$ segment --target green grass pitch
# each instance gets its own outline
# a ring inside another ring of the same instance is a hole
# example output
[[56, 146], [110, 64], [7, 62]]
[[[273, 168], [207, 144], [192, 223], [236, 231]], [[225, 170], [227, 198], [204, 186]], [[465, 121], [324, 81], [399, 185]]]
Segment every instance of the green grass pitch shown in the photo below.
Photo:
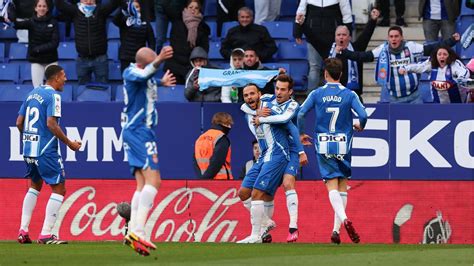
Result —
[[15, 265], [84, 265], [88, 266], [99, 265], [246, 265], [385, 265], [418, 265], [465, 265], [470, 266], [474, 265], [474, 245], [425, 245], [345, 244], [338, 246], [327, 244], [265, 244], [241, 245], [230, 243], [157, 243], [157, 250], [153, 251], [149, 257], [142, 257], [134, 253], [132, 249], [117, 242], [73, 242], [67, 245], [40, 245], [36, 244], [22, 245], [15, 242], [0, 242], [0, 266]]

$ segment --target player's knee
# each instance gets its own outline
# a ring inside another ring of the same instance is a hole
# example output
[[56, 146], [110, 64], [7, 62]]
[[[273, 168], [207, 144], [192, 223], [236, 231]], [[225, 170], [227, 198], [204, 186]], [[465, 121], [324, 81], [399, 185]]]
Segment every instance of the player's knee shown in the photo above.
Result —
[[254, 189], [253, 191], [252, 189], [251, 197], [252, 195], [252, 200], [264, 200], [265, 194], [265, 192], [258, 190]]
[[295, 189], [295, 185], [293, 180], [289, 178], [285, 178], [283, 181], [283, 187], [285, 191], [291, 190]]

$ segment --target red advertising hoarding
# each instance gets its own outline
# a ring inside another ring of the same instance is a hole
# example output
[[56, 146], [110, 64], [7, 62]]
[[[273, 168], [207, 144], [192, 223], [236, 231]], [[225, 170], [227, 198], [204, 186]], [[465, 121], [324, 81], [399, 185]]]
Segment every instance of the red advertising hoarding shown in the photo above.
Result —
[[[350, 181], [347, 213], [361, 236], [361, 243], [454, 243], [461, 244], [474, 243], [474, 181]], [[208, 181], [164, 180], [146, 225], [146, 230], [153, 241], [232, 242], [243, 238], [251, 232], [249, 213], [242, 205], [237, 195], [240, 181]], [[116, 204], [123, 201], [129, 201], [134, 191], [135, 181], [129, 180], [67, 180], [67, 195], [61, 208], [55, 230], [64, 240], [81, 241], [118, 240], [122, 238], [124, 223], [115, 210]], [[297, 190], [299, 198], [299, 219], [298, 224], [300, 232], [299, 242], [329, 243], [334, 217], [325, 186], [319, 181], [297, 181]], [[28, 188], [27, 180], [15, 179], [0, 179], [0, 221], [0, 240], [16, 240], [20, 222], [23, 198]], [[284, 193], [280, 190], [276, 193], [274, 218], [278, 227], [272, 232], [273, 242], [286, 242], [289, 221]], [[30, 227], [30, 235], [34, 240], [39, 233], [43, 222], [45, 206], [51, 190], [45, 185], [39, 197]], [[341, 232], [342, 242], [350, 242], [346, 232]]]

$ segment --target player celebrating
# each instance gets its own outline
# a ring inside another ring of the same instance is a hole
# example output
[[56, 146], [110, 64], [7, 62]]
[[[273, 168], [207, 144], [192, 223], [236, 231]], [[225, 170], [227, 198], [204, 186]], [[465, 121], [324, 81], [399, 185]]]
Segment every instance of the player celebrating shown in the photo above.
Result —
[[[125, 69], [123, 74], [124, 82], [124, 100], [125, 106], [122, 115], [124, 149], [128, 157], [131, 172], [135, 177], [138, 184], [131, 203], [130, 231], [125, 237], [124, 243], [132, 248], [138, 253], [145, 256], [149, 255], [149, 249], [157, 249], [152, 242], [146, 240], [145, 225], [148, 213], [152, 207], [161, 182], [155, 136], [153, 129], [157, 124], [157, 112], [155, 108], [155, 104], [157, 97], [157, 83], [153, 77], [159, 66], [163, 61], [172, 57], [173, 49], [169, 46], [163, 48], [158, 56], [154, 51], [146, 47], [138, 50], [136, 56], [136, 62]], [[172, 86], [175, 82], [175, 78], [168, 70], [160, 81], [163, 86]]]
[[[296, 176], [300, 165], [306, 165], [308, 161], [299, 138], [293, 138], [290, 134], [289, 141], [290, 160], [285, 170], [283, 177], [283, 187], [285, 191], [288, 212], [290, 218], [289, 229], [289, 233], [287, 238], [287, 242], [296, 242], [299, 234], [297, 227], [298, 213], [298, 199], [295, 187]], [[293, 83], [291, 77], [285, 74], [280, 74], [277, 78], [275, 91], [275, 95], [265, 95], [261, 97], [262, 101], [270, 102], [281, 110], [281, 113], [277, 113], [266, 107], [261, 110], [254, 120], [256, 126], [262, 123], [275, 124], [283, 124], [296, 119], [295, 115], [299, 108], [298, 103], [291, 98]], [[252, 110], [247, 104], [243, 104], [241, 108], [245, 113], [256, 116], [258, 111]], [[265, 231], [261, 238], [265, 238]], [[273, 200], [269, 203], [273, 206]], [[267, 115], [272, 113], [272, 117]]]
[[63, 68], [53, 64], [45, 70], [46, 84], [33, 89], [21, 106], [16, 123], [17, 128], [23, 135], [23, 153], [24, 159], [27, 164], [27, 177], [31, 178], [30, 187], [24, 198], [21, 219], [21, 226], [19, 231], [18, 242], [22, 244], [32, 243], [28, 233], [28, 229], [35, 206], [44, 181], [51, 186], [52, 192], [46, 207], [45, 217], [42, 229], [37, 241], [41, 244], [67, 244], [67, 242], [59, 239], [52, 233], [65, 193], [65, 175], [59, 149], [58, 139], [67, 145], [72, 151], [80, 150], [81, 142], [69, 140], [59, 126], [59, 119], [61, 115], [61, 97], [58, 92], [62, 91], [67, 79]]
[[[311, 92], [301, 107], [298, 117], [298, 126], [301, 137], [302, 144], [309, 144], [310, 137], [304, 133], [304, 120], [305, 116], [311, 109], [315, 108], [316, 114], [315, 145], [320, 172], [328, 190], [330, 202], [335, 212], [335, 220], [334, 227], [331, 239], [332, 243], [340, 244], [339, 230], [341, 222], [343, 222], [349, 236], [354, 243], [358, 243], [360, 239], [351, 222], [346, 215], [345, 208], [347, 204], [347, 181], [351, 176], [351, 147], [353, 132], [353, 126], [356, 131], [362, 131], [367, 121], [367, 114], [356, 93], [342, 86], [339, 81], [342, 73], [342, 62], [336, 58], [325, 59], [325, 69], [324, 74], [327, 84]], [[359, 118], [359, 123], [352, 124], [352, 114], [351, 109], [354, 109]]]

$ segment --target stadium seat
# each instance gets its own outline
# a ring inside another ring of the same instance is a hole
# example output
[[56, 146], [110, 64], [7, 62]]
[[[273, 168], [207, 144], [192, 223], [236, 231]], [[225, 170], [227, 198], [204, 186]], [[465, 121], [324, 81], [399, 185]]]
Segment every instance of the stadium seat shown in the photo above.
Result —
[[278, 58], [283, 60], [292, 59], [302, 59], [307, 60], [307, 47], [306, 43], [300, 44], [302, 45], [295, 43], [297, 42], [281, 42], [280, 44], [279, 42], [278, 53]]
[[1, 39], [3, 43], [3, 40], [13, 40], [17, 39], [16, 32], [16, 31], [13, 27], [9, 27], [5, 29], [1, 27], [0, 28], [0, 41]]
[[74, 40], [74, 27], [72, 23], [71, 24], [70, 28], [70, 32], [69, 36], [66, 36], [66, 23], [64, 22], [58, 22], [59, 37], [59, 41], [62, 42], [70, 41]]
[[25, 100], [28, 94], [32, 89], [32, 85], [17, 85], [12, 84], [8, 85], [2, 85], [2, 86], [0, 90], [0, 101], [16, 101], [21, 102]]
[[[473, 58], [474, 56], [474, 40], [473, 40], [466, 50], [461, 43], [457, 43], [456, 50], [459, 56], [463, 59]], [[457, 28], [459, 33], [462, 35], [468, 27], [472, 24], [474, 24], [474, 15], [465, 15], [467, 16], [462, 16], [458, 18]]]
[[115, 62], [119, 62], [119, 47], [120, 43], [116, 41], [108, 41], [107, 54], [108, 60], [111, 60]]
[[65, 74], [66, 72], [67, 83], [75, 81], [77, 82], [78, 80], [77, 72], [76, 67], [76, 62], [70, 61], [59, 61], [58, 65], [59, 64], [62, 68], [63, 67]]
[[120, 31], [118, 27], [114, 24], [112, 23], [108, 23], [107, 28], [107, 39], [110, 40], [120, 40]]
[[107, 84], [89, 84], [87, 85], [81, 85], [77, 87], [75, 95], [76, 95], [76, 101], [81, 102], [91, 101], [94, 102], [107, 102], [111, 101], [111, 86]]
[[63, 102], [69, 102], [73, 101], [73, 86], [71, 85], [66, 84], [64, 87], [64, 88], [63, 92], [59, 93], [61, 94], [61, 98]]
[[222, 26], [221, 34], [221, 38], [225, 38], [229, 29], [234, 27], [240, 24], [236, 21], [231, 21], [229, 22], [224, 22]]
[[460, 14], [461, 16], [468, 15], [474, 15], [474, 9], [472, 8], [470, 8], [466, 5], [467, 1], [471, 1], [472, 2], [471, 0], [462, 0], [461, 10], [461, 14]]
[[277, 39], [279, 39], [292, 40], [293, 38], [292, 34], [293, 30], [293, 22], [285, 21], [273, 21], [271, 22], [263, 22], [263, 24], [262, 25], [266, 27], [270, 34], [272, 38]]
[[10, 45], [9, 58], [9, 62], [16, 61], [25, 61], [27, 60], [28, 48], [28, 44], [22, 43], [11, 43]]
[[5, 61], [5, 45], [4, 43], [0, 43], [0, 63], [6, 62]]
[[0, 82], [5, 83], [18, 83], [19, 79], [19, 65], [15, 63], [12, 63], [8, 64], [0, 64]]
[[184, 95], [184, 85], [177, 85], [173, 87], [158, 87], [158, 102], [187, 102], [187, 100]]
[[216, 40], [218, 39], [217, 34], [217, 25], [216, 21], [208, 21], [204, 22], [210, 27], [210, 36], [209, 36], [211, 40]]
[[211, 60], [216, 59], [220, 60], [224, 59], [220, 53], [221, 46], [221, 42], [219, 41], [211, 41], [209, 44], [209, 51], [208, 58]]
[[209, 17], [216, 17], [217, 15], [217, 1], [215, 0], [206, 0], [204, 4], [204, 11], [203, 15], [208, 21]]
[[293, 21], [294, 21], [296, 15], [296, 11], [298, 6], [298, 1], [290, 0], [282, 0], [279, 20], [288, 21], [286, 20]]
[[19, 65], [19, 83], [22, 84], [28, 83], [30, 85], [32, 84], [31, 65], [30, 63], [22, 63], [20, 64]]
[[307, 51], [307, 47], [305, 43], [301, 44], [301, 45], [294, 42], [281, 42], [279, 44], [278, 53], [279, 63], [283, 63], [288, 64], [290, 69], [289, 72], [293, 78], [295, 82], [295, 90], [305, 90], [306, 79], [308, 71]]
[[290, 64], [278, 62], [273, 62], [275, 63], [263, 63], [263, 65], [273, 70], [278, 70], [279, 68], [283, 68], [288, 72], [286, 73], [291, 73], [291, 69]]
[[109, 63], [109, 72], [108, 79], [111, 81], [122, 81], [122, 75], [120, 67], [120, 63], [110, 62]]
[[59, 43], [58, 52], [58, 56], [59, 60], [76, 60], [78, 56], [77, 53], [76, 49], [75, 44], [74, 42], [61, 42]]

